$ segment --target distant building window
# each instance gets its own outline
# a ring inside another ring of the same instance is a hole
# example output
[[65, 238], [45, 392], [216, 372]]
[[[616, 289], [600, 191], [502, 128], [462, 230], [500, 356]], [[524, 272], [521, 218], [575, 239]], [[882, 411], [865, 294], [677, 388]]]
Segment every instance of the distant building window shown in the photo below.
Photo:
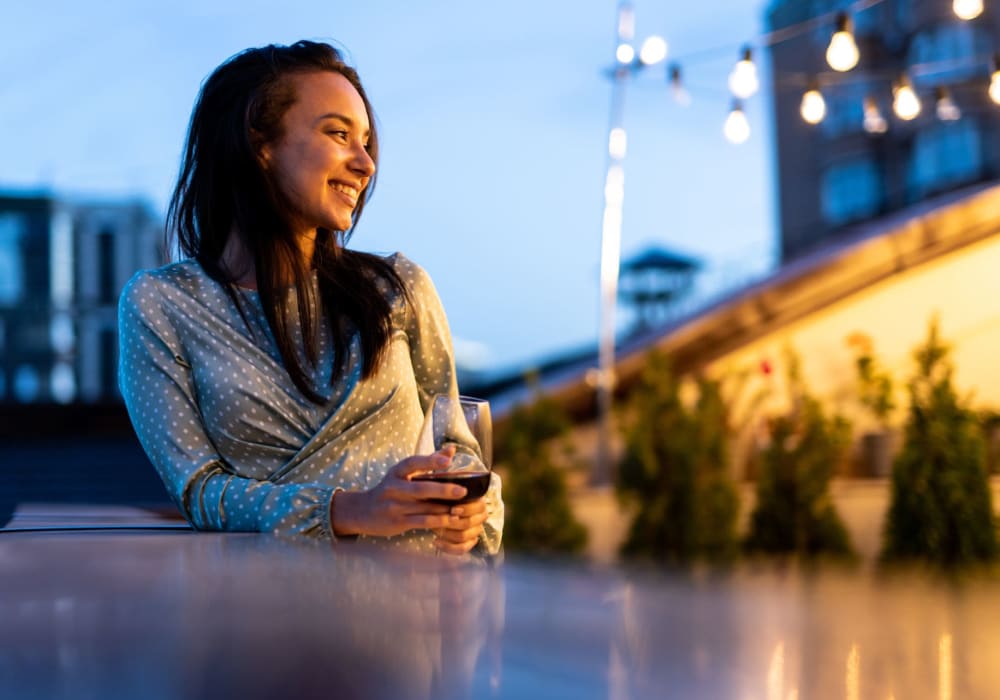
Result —
[[911, 198], [917, 199], [934, 192], [944, 190], [978, 179], [982, 171], [983, 161], [980, 131], [972, 119], [964, 119], [956, 122], [935, 124], [917, 134], [908, 171], [907, 182]]
[[24, 291], [24, 264], [21, 243], [25, 229], [24, 217], [18, 214], [8, 212], [0, 215], [0, 304], [12, 305], [18, 302]]
[[118, 291], [115, 284], [115, 237], [112, 229], [106, 228], [101, 230], [97, 237], [98, 247], [99, 299], [101, 303], [110, 304], [116, 301]]
[[76, 381], [72, 366], [67, 363], [61, 363], [55, 365], [52, 370], [50, 380], [52, 398], [57, 402], [65, 404], [72, 402], [76, 395]]
[[117, 333], [113, 330], [105, 329], [100, 332], [99, 338], [101, 397], [107, 399], [111, 399], [117, 396]]
[[68, 314], [62, 313], [54, 315], [50, 324], [50, 340], [52, 347], [57, 353], [64, 354], [70, 352], [73, 348], [75, 344], [75, 334], [72, 319]]
[[35, 368], [29, 365], [21, 365], [15, 372], [13, 384], [13, 390], [15, 397], [19, 402], [26, 403], [34, 402], [38, 399], [40, 391], [40, 381], [39, 374]]
[[829, 137], [844, 133], [860, 132], [863, 128], [864, 118], [864, 98], [873, 91], [871, 86], [862, 82], [855, 82], [822, 90], [827, 106], [827, 113], [820, 126], [824, 134]]
[[838, 163], [823, 173], [821, 185], [821, 204], [824, 219], [831, 225], [838, 225], [871, 217], [878, 213], [883, 198], [882, 183], [876, 164], [869, 158], [843, 163]]
[[970, 23], [958, 22], [939, 25], [921, 31], [912, 38], [907, 58], [914, 81], [919, 86], [923, 84], [936, 84], [946, 80], [957, 80], [980, 72], [982, 62], [976, 58], [981, 54], [988, 56], [991, 52], [991, 43], [988, 36], [978, 31], [976, 26]]

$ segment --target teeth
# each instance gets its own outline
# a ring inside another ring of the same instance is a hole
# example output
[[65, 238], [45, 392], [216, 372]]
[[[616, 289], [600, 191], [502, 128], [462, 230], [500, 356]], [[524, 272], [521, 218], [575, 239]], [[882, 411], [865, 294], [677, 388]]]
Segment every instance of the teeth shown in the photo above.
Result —
[[335, 183], [332, 185], [335, 190], [346, 194], [353, 199], [357, 199], [358, 195], [358, 191], [353, 187], [345, 185], [339, 183]]

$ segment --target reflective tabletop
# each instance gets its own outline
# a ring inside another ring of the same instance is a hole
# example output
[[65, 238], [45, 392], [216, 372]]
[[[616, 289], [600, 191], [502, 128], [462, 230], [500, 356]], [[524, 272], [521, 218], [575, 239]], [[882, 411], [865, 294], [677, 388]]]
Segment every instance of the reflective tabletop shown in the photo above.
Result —
[[1000, 582], [980, 579], [948, 584], [925, 576], [879, 577], [870, 572], [741, 570], [724, 575], [679, 575], [507, 557], [501, 562], [407, 555], [350, 542], [319, 546], [297, 544], [262, 535], [194, 533], [180, 526], [98, 527], [78, 525], [74, 528], [25, 527], [0, 532], [0, 696], [12, 698], [603, 698], [813, 699], [1000, 698]]

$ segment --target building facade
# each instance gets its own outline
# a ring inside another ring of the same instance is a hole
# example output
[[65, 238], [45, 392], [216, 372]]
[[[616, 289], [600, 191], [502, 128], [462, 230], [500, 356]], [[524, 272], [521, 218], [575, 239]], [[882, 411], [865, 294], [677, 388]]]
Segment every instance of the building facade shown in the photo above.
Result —
[[[990, 99], [989, 89], [1000, 44], [1000, 9], [990, 2], [981, 16], [966, 22], [955, 16], [950, 0], [883, 0], [850, 15], [861, 61], [852, 69], [841, 73], [829, 68], [825, 56], [835, 25], [835, 15], [859, 4], [840, 0], [773, 0], [766, 13], [770, 33], [781, 255], [785, 263], [848, 231], [852, 225], [908, 207], [933, 195], [1000, 177], [1000, 106]], [[894, 88], [905, 75], [922, 104], [914, 119], [901, 119], [893, 110]], [[810, 86], [818, 87], [826, 106], [826, 114], [818, 124], [807, 123], [799, 111], [803, 95]], [[952, 102], [938, 106], [939, 99], [946, 97]]]
[[136, 270], [159, 265], [163, 225], [147, 204], [138, 201], [76, 202], [46, 194], [7, 194], [0, 194], [0, 403], [90, 403], [119, 400], [116, 375], [117, 359], [117, 301], [122, 287]]

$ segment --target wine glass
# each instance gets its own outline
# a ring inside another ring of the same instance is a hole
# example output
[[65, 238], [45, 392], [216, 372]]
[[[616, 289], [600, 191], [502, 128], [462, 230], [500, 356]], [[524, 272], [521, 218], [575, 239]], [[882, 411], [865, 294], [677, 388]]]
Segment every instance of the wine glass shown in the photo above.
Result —
[[419, 480], [429, 480], [459, 484], [467, 489], [467, 495], [462, 499], [448, 503], [459, 503], [482, 497], [489, 486], [492, 463], [492, 425], [488, 401], [469, 397], [456, 398], [446, 395], [436, 395], [427, 410], [415, 451], [419, 455], [428, 455], [448, 445], [454, 446], [455, 453], [448, 468], [443, 471], [420, 474], [412, 478]]

